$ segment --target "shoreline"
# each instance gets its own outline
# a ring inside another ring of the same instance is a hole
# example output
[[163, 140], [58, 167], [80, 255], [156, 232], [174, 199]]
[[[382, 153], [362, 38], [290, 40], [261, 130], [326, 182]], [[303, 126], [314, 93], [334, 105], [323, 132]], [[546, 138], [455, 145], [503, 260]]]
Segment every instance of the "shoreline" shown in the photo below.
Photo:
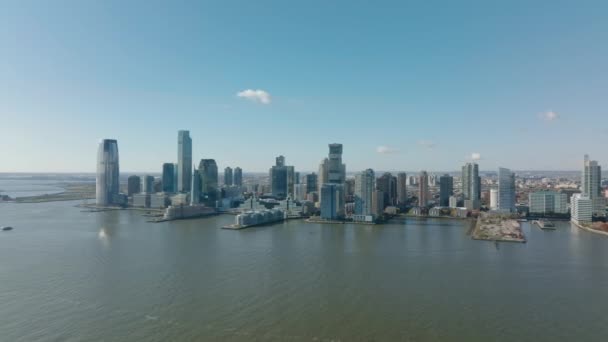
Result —
[[581, 225], [573, 221], [569, 221], [577, 227], [584, 230], [594, 233], [600, 234], [603, 235], [608, 236], [608, 232], [602, 231], [587, 227]]

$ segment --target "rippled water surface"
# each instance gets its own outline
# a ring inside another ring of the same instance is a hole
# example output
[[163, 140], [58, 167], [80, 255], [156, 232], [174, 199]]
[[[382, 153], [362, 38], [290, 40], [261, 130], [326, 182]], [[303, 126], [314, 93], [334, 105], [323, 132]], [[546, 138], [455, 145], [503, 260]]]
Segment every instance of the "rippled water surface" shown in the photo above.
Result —
[[151, 224], [139, 212], [117, 211], [96, 213], [82, 212], [71, 202], [32, 204], [0, 204], [0, 225], [12, 225], [15, 230], [0, 233], [0, 341], [221, 341], [446, 341], [604, 341], [608, 333], [608, 238], [559, 223], [557, 231], [544, 231], [526, 224], [527, 244], [492, 243], [473, 241], [467, 235], [467, 221], [406, 219], [382, 226], [322, 225], [295, 221], [239, 231], [218, 229], [235, 218], [231, 216]]

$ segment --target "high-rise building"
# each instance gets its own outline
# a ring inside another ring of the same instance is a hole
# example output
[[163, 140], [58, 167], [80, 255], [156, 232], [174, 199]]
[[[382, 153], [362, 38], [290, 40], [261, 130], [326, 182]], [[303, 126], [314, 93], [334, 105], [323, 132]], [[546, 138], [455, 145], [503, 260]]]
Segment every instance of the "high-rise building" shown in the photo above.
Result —
[[375, 217], [380, 217], [383, 215], [385, 206], [384, 203], [384, 194], [382, 191], [378, 190], [374, 190], [373, 194], [372, 195], [372, 212]]
[[96, 181], [96, 202], [98, 206], [106, 206], [114, 203], [119, 194], [119, 157], [117, 144], [117, 140], [105, 139], [98, 144]]
[[305, 175], [306, 189], [307, 193], [310, 193], [318, 191], [317, 180], [317, 174], [313, 173], [312, 173]]
[[504, 212], [515, 212], [516, 210], [515, 204], [516, 200], [515, 187], [515, 174], [508, 169], [504, 168], [499, 168], [498, 175], [498, 210]]
[[141, 178], [136, 175], [132, 175], [128, 177], [127, 186], [127, 190], [128, 196], [132, 196], [133, 195], [141, 192]]
[[176, 190], [174, 186], [176, 174], [175, 173], [175, 167], [173, 163], [164, 163], [163, 165], [162, 176], [163, 192], [172, 193], [176, 192]]
[[217, 165], [214, 159], [200, 159], [198, 171], [201, 178], [201, 189], [200, 196], [202, 203], [208, 206], [215, 207], [216, 201], [219, 200], [219, 192], [218, 169]]
[[419, 197], [418, 195], [419, 203], [419, 207], [423, 207], [427, 206], [430, 198], [429, 189], [428, 177], [428, 173], [425, 171], [421, 171], [418, 182], [419, 188]]
[[445, 174], [439, 178], [440, 188], [440, 206], [446, 207], [449, 206], [449, 200], [450, 198], [453, 194], [453, 177], [447, 174]]
[[284, 199], [288, 196], [293, 196], [293, 187], [295, 180], [295, 174], [294, 167], [285, 165], [285, 156], [277, 156], [275, 165], [270, 168], [269, 173], [270, 187], [272, 195], [280, 199]]
[[407, 176], [405, 172], [399, 172], [397, 175], [397, 201], [400, 206], [402, 206], [406, 204], [407, 200], [407, 183], [408, 181]]
[[375, 175], [373, 169], [368, 169], [363, 171], [355, 176], [354, 191], [354, 195], [355, 209], [354, 211], [356, 215], [364, 215], [366, 216], [373, 215], [373, 194], [375, 190]]
[[462, 168], [462, 191], [465, 202], [467, 209], [479, 209], [480, 205], [481, 183], [479, 175], [479, 169], [478, 164], [474, 163], [466, 163]]
[[158, 177], [154, 177], [152, 190], [153, 188], [153, 193], [158, 193], [163, 192], [163, 189], [162, 178]]
[[202, 187], [201, 182], [202, 184], [202, 179], [200, 171], [196, 169], [194, 169], [192, 175], [192, 187], [190, 195], [191, 205], [197, 205], [201, 203], [201, 193]]
[[498, 189], [493, 189], [490, 189], [490, 209], [493, 210], [497, 210], [498, 208]]
[[321, 189], [321, 196], [323, 199], [320, 206], [321, 210], [321, 218], [328, 220], [336, 220], [344, 218], [344, 188], [342, 184], [324, 183]]
[[568, 210], [567, 195], [564, 193], [552, 191], [538, 191], [529, 193], [529, 212], [532, 214], [567, 214]]
[[376, 180], [376, 189], [382, 191], [384, 195], [384, 200], [383, 202], [385, 206], [392, 206], [396, 205], [397, 201], [397, 178], [393, 176], [390, 172], [386, 172]]
[[236, 167], [234, 170], [234, 185], [241, 187], [243, 186], [242, 175], [242, 170], [240, 167]]
[[593, 202], [591, 198], [583, 194], [574, 194], [571, 199], [571, 220], [578, 224], [588, 224], [592, 222], [593, 212]]
[[458, 206], [458, 198], [455, 196], [450, 196], [449, 201], [449, 207], [452, 208], [457, 208]]
[[605, 199], [602, 195], [601, 178], [601, 167], [596, 160], [589, 160], [589, 155], [584, 155], [584, 163], [581, 184], [582, 196], [590, 198], [593, 204], [593, 214], [599, 216], [605, 216], [606, 211], [605, 206]]
[[178, 133], [178, 166], [177, 173], [178, 187], [177, 191], [182, 192], [188, 192], [191, 190], [192, 170], [192, 141], [189, 135], [189, 131], [185, 130], [179, 130]]
[[144, 175], [142, 178], [142, 182], [141, 191], [142, 193], [146, 193], [151, 194], [149, 193], [154, 193], [153, 185], [154, 181], [154, 177], [149, 175]]
[[318, 178], [317, 185], [318, 186], [317, 190], [320, 195], [322, 184], [323, 184], [328, 182], [328, 178], [329, 162], [328, 158], [324, 158], [321, 162], [319, 166]]
[[229, 186], [233, 185], [233, 171], [231, 167], [226, 167], [224, 171], [224, 184], [225, 186]]
[[342, 162], [343, 145], [334, 143], [335, 144], [329, 144], [328, 172], [327, 183], [338, 184], [344, 184], [346, 177], [346, 166]]
[[345, 203], [350, 203], [354, 202], [355, 190], [355, 179], [353, 178], [347, 178], [344, 183], [345, 199]]
[[293, 199], [297, 201], [304, 201], [306, 198], [306, 184], [294, 184], [294, 195]]

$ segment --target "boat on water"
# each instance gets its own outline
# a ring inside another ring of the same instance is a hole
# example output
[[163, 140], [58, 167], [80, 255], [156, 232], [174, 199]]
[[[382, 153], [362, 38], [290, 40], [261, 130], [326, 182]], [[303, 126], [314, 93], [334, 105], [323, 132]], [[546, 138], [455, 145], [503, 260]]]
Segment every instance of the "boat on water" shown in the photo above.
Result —
[[12, 227], [8, 226], [3, 226], [5, 227], [1, 227], [2, 231], [9, 231], [13, 229]]

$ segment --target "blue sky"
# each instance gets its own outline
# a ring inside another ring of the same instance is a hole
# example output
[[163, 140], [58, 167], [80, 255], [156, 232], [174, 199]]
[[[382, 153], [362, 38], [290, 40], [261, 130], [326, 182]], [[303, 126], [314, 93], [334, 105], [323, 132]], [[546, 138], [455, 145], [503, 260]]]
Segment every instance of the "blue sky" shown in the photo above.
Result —
[[[608, 167], [608, 1], [520, 1], [120, 1], [4, 1], [0, 9], [0, 125], [3, 142], [0, 152], [0, 172], [28, 171], [94, 171], [97, 141], [102, 138], [118, 138], [122, 171], [160, 171], [162, 163], [177, 160], [177, 129], [190, 129], [195, 159], [216, 158], [220, 167], [240, 165], [245, 171], [266, 171], [280, 153], [298, 170], [316, 170], [330, 142], [342, 142], [348, 172], [370, 167], [379, 170], [456, 170], [474, 153], [481, 155], [480, 168], [490, 170], [503, 166], [515, 169], [568, 170], [579, 169], [585, 152]], [[237, 93], [248, 89], [268, 92], [269, 100], [262, 103], [254, 97], [237, 97]]]

